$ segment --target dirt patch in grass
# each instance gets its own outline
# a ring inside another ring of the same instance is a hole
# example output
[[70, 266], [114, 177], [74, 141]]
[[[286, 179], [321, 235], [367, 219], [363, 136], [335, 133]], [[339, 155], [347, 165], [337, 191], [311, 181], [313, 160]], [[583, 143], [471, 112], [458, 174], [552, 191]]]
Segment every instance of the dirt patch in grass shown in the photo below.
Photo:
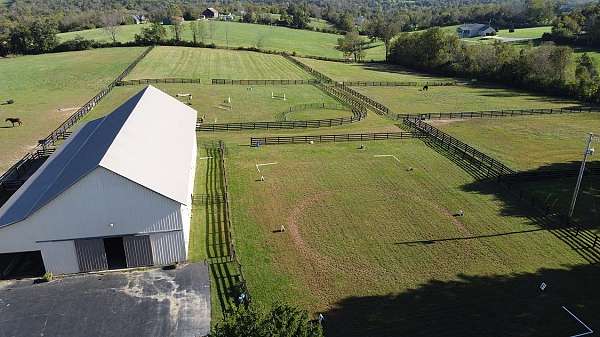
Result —
[[434, 126], [442, 126], [450, 124], [457, 122], [465, 121], [465, 119], [439, 119], [435, 120], [430, 120], [429, 123], [430, 124]]
[[306, 211], [313, 205], [323, 200], [329, 193], [324, 192], [306, 196], [298, 203], [297, 203], [288, 216], [287, 223], [287, 228], [293, 241], [295, 246], [298, 250], [303, 258], [310, 261], [321, 270], [327, 267], [327, 260], [307, 244], [302, 237], [299, 228], [300, 223], [306, 214]]

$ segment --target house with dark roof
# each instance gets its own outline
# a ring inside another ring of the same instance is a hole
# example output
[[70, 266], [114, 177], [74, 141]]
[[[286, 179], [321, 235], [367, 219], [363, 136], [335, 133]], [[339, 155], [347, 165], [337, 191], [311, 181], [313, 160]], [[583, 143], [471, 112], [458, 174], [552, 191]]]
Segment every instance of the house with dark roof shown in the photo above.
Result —
[[217, 19], [219, 16], [219, 12], [214, 8], [208, 8], [202, 12], [202, 15], [207, 19]]
[[470, 38], [475, 37], [492, 36], [497, 34], [496, 30], [489, 25], [485, 24], [463, 24], [457, 28], [457, 32], [460, 38]]
[[107, 116], [89, 122], [79, 128], [10, 198], [0, 209], [0, 260], [23, 253], [38, 257], [43, 263], [43, 270], [57, 274], [72, 273], [155, 265], [165, 265], [187, 260], [192, 200], [196, 160], [196, 111], [167, 94], [149, 85]]

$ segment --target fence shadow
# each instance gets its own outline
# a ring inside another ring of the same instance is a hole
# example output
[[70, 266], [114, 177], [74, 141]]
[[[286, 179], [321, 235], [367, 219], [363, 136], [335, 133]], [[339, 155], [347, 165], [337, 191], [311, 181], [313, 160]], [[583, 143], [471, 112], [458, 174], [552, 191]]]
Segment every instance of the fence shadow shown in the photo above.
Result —
[[[414, 289], [410, 289], [398, 294], [380, 296], [348, 297], [334, 304], [328, 312], [324, 313], [326, 335], [331, 337], [427, 336], [569, 336], [587, 331], [584, 327], [573, 319], [561, 306], [567, 307], [594, 330], [600, 328], [600, 294], [595, 289], [600, 279], [600, 267], [591, 264], [558, 269], [541, 269], [536, 272], [494, 276], [457, 275], [456, 280], [448, 281], [431, 280]], [[539, 287], [543, 281], [548, 287], [542, 292]]]

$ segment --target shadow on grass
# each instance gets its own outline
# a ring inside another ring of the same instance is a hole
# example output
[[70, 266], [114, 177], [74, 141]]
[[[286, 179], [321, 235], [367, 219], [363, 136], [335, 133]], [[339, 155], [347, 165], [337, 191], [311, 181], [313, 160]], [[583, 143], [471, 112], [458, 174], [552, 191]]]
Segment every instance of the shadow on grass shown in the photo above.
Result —
[[[593, 265], [584, 265], [561, 269], [541, 269], [536, 272], [497, 276], [480, 276], [458, 275], [457, 280], [449, 281], [432, 280], [416, 288], [397, 294], [382, 296], [348, 297], [336, 303], [325, 315], [325, 329], [327, 337], [433, 336], [554, 336], [570, 336], [588, 331], [561, 307], [566, 307], [594, 330], [600, 330], [600, 294], [596, 289], [600, 281], [600, 267]], [[539, 287], [543, 281], [548, 287], [542, 292]]]

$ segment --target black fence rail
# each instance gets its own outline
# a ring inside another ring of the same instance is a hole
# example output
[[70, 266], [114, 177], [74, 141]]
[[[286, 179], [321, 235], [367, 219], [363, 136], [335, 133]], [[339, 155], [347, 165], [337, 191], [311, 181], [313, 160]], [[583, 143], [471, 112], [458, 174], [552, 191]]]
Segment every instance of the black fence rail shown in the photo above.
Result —
[[335, 86], [321, 83], [314, 85], [335, 99], [342, 104], [364, 112], [366, 117], [368, 106], [359, 99]]
[[427, 81], [415, 82], [393, 81], [345, 81], [340, 84], [347, 86], [373, 86], [394, 87], [399, 86], [422, 87], [427, 86], [431, 87], [440, 86], [454, 86], [459, 83], [456, 81]]
[[250, 145], [254, 147], [258, 146], [267, 145], [296, 144], [301, 144], [327, 142], [338, 142], [361, 141], [371, 141], [397, 139], [406, 139], [423, 137], [421, 135], [411, 132], [395, 132], [391, 133], [364, 133], [350, 134], [316, 135], [294, 136], [283, 136], [261, 137], [252, 137], [250, 140]]
[[291, 62], [295, 64], [318, 79], [319, 81], [326, 82], [334, 82], [333, 79], [326, 75], [316, 70], [300, 61], [293, 57], [288, 55], [284, 56]]
[[481, 171], [486, 178], [496, 178], [508, 175], [515, 174], [516, 172], [497, 160], [485, 154], [465, 143], [418, 119], [404, 119], [405, 125], [431, 140], [437, 143], [448, 152], [458, 152], [462, 159], [468, 160]]
[[314, 128], [339, 126], [356, 122], [364, 119], [363, 115], [359, 113], [356, 113], [351, 116], [330, 119], [314, 120], [309, 120], [303, 121], [299, 120], [295, 121], [275, 121], [255, 122], [233, 123], [211, 124], [198, 124], [196, 130], [197, 131], [235, 131], [271, 129], [273, 130], [280, 129]]
[[236, 252], [235, 245], [235, 240], [233, 230], [231, 215], [230, 197], [228, 187], [228, 178], [225, 159], [226, 149], [223, 141], [219, 141], [218, 151], [219, 155], [219, 161], [221, 168], [221, 176], [223, 187], [223, 200], [225, 205], [224, 218], [224, 230], [227, 237], [227, 243], [229, 246], [229, 252], [231, 261], [235, 263], [240, 273], [240, 286], [241, 293], [245, 294], [244, 301], [249, 303], [251, 299], [249, 293], [246, 280], [244, 276], [242, 265]]
[[186, 83], [197, 84], [201, 84], [201, 79], [185, 78], [154, 78], [152, 79], [136, 79], [124, 80], [117, 82], [117, 86], [141, 85], [149, 84], [170, 83], [180, 83], [184, 84]]
[[310, 110], [340, 110], [338, 111], [349, 110], [346, 106], [338, 104], [328, 103], [308, 103], [306, 104], [302, 104], [289, 107], [288, 111], [283, 112], [281, 115], [281, 120], [287, 121], [287, 116], [293, 113]]
[[45, 138], [38, 141], [38, 145], [21, 159], [0, 176], [0, 191], [14, 189], [15, 181], [22, 181], [31, 171], [37, 164], [37, 162], [52, 151], [57, 141], [66, 139], [70, 134], [69, 128], [75, 124], [90, 111], [115, 87], [117, 83], [123, 80], [131, 71], [154, 47], [150, 46], [143, 52], [120, 74], [109, 84], [68, 118]]
[[450, 112], [446, 113], [442, 112], [417, 114], [396, 114], [396, 120], [413, 119], [427, 120], [442, 119], [457, 119], [480, 118], [492, 118], [513, 117], [529, 115], [563, 114], [570, 113], [587, 113], [600, 112], [599, 107], [565, 107], [563, 108], [557, 108], [549, 109], [545, 108], [541, 109], [515, 109], [497, 110], [481, 111], [459, 112]]
[[312, 79], [302, 79], [298, 80], [280, 79], [265, 80], [251, 79], [244, 79], [240, 80], [228, 79], [212, 79], [212, 84], [215, 85], [312, 85], [318, 82], [318, 80]]
[[373, 109], [377, 114], [382, 115], [386, 115], [386, 116], [390, 114], [390, 109], [384, 105], [378, 102], [363, 94], [362, 94], [342, 83], [335, 83], [335, 87], [340, 89], [353, 97], [358, 100], [365, 103]]

